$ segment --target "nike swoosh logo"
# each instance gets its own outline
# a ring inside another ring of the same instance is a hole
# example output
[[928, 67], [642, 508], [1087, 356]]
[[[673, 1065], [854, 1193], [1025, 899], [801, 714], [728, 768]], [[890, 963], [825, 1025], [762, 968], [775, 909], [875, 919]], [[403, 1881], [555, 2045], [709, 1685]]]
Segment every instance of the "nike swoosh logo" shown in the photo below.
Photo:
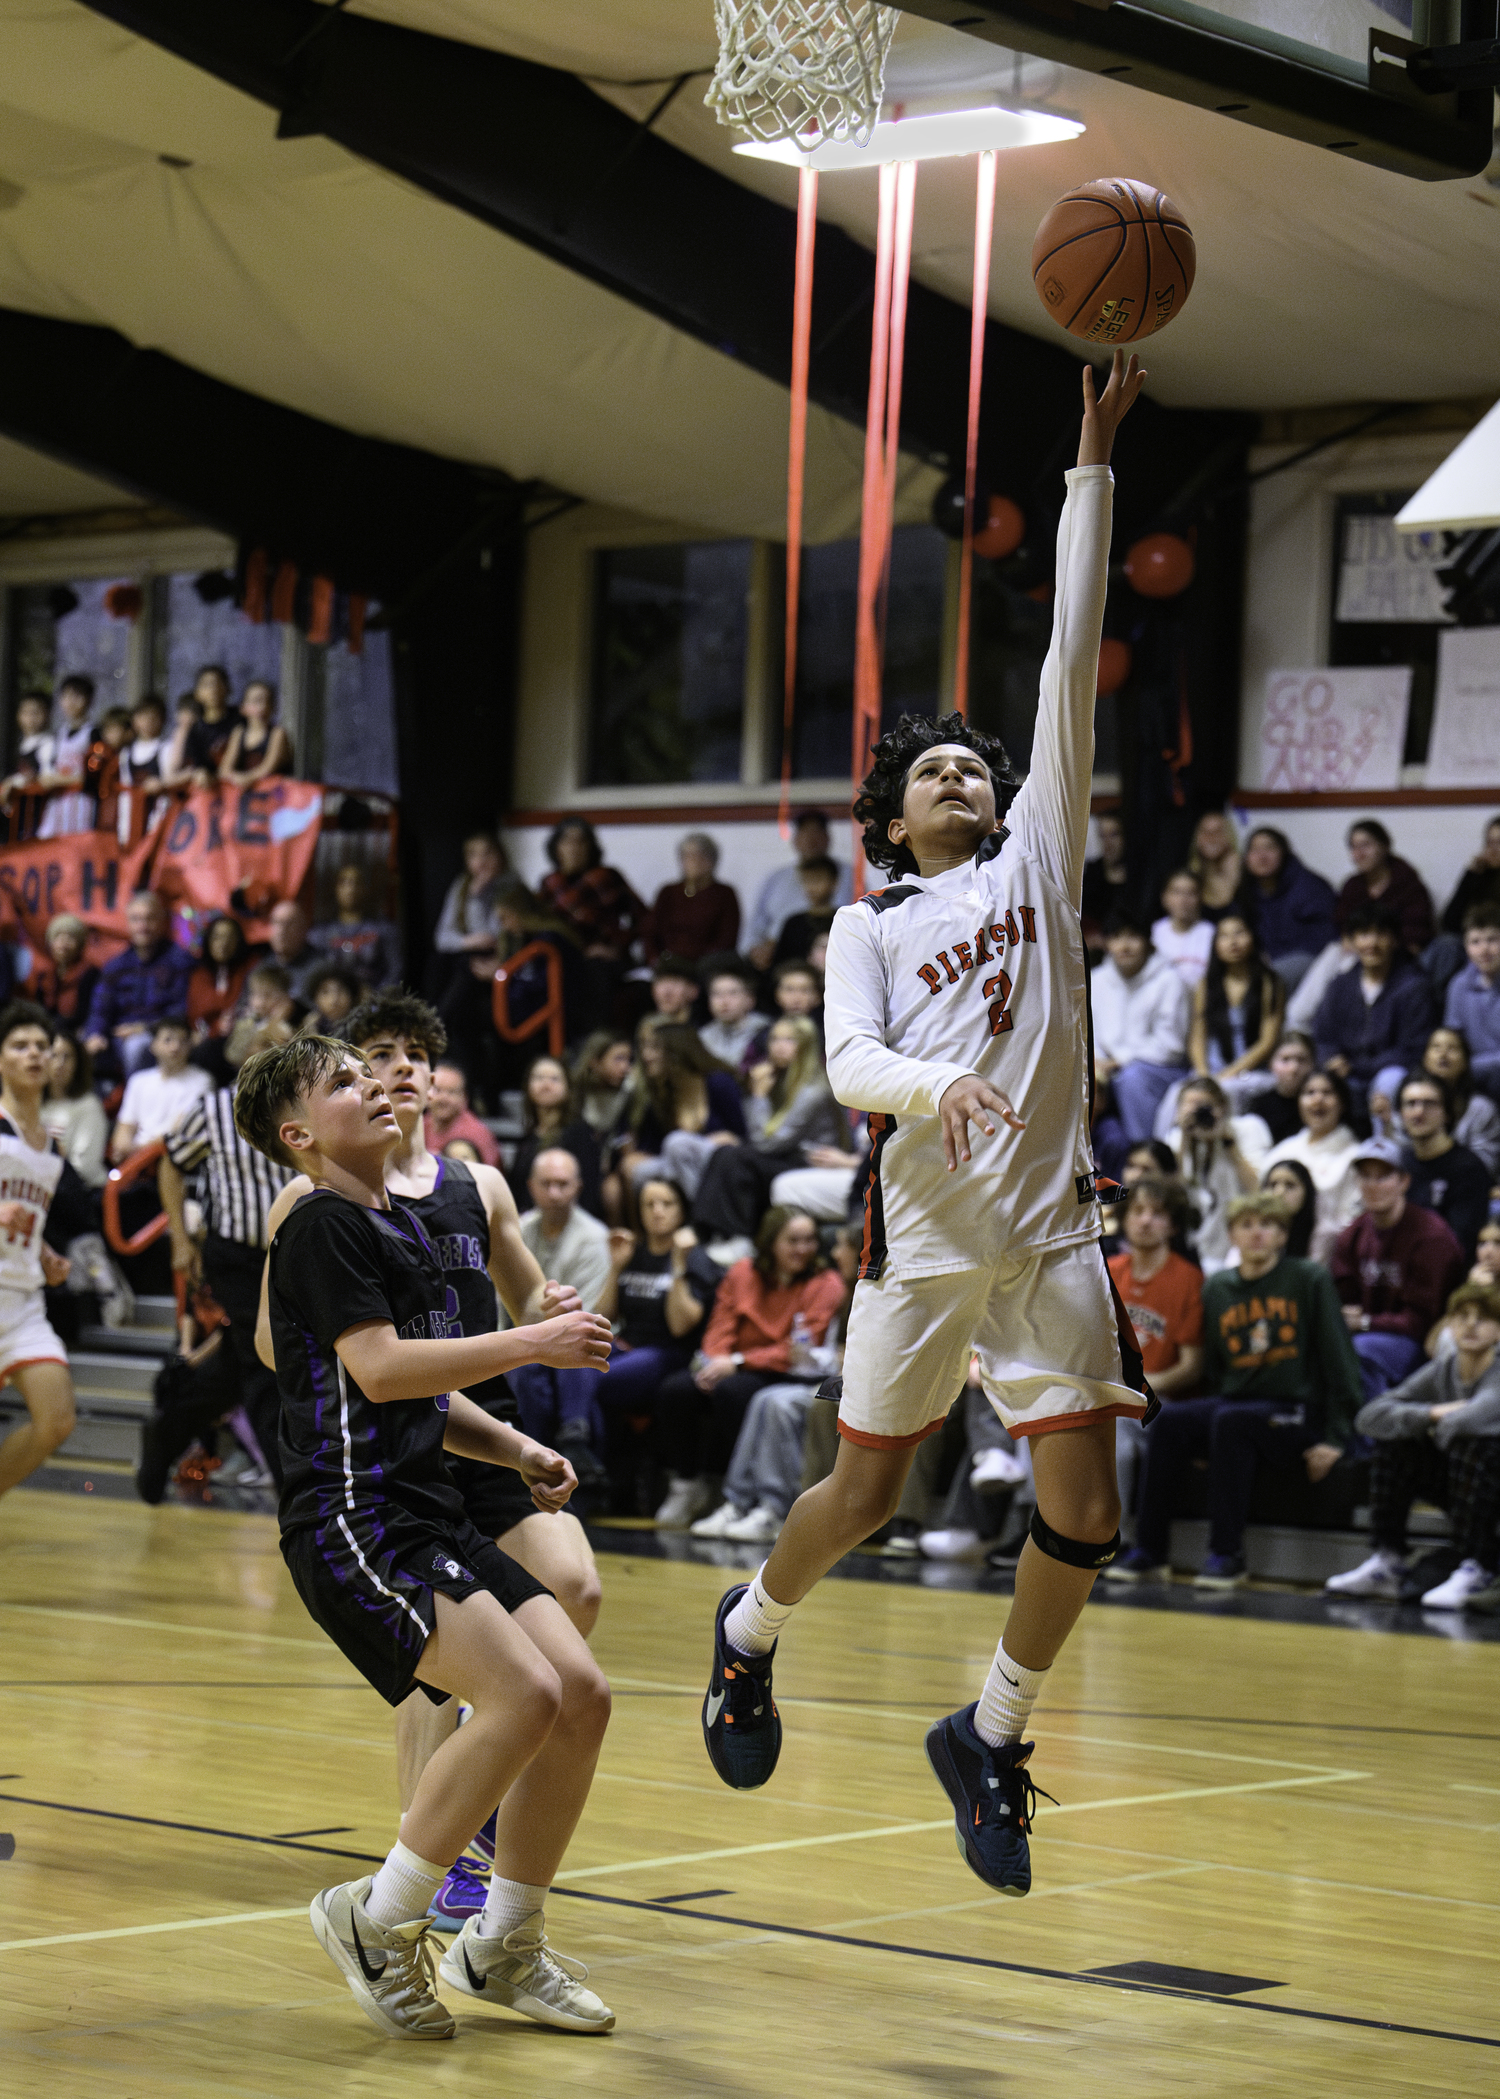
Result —
[[471, 1984], [476, 1991], [483, 1992], [486, 1986], [486, 1979], [481, 1977], [476, 1974], [468, 1957], [466, 1948], [462, 1949], [464, 1966]]
[[351, 1932], [360, 1966], [366, 1978], [373, 1983], [381, 1979], [384, 1971], [384, 1962], [380, 1968], [371, 1967], [358, 1934], [357, 1927], [351, 1915]]
[[725, 1692], [719, 1691], [710, 1695], [705, 1705], [705, 1716], [706, 1724], [711, 1727], [716, 1724], [725, 1701]]
[[1002, 1679], [1015, 1688], [1019, 1689], [1019, 1680], [1010, 1678], [1003, 1669], [999, 1669], [997, 1664], [997, 1673], [1001, 1675]]

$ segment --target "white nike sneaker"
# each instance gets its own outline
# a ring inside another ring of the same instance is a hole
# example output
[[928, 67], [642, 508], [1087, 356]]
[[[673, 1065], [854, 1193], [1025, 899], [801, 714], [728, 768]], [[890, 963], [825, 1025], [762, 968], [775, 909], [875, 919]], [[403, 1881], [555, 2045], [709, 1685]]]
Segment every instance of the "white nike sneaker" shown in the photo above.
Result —
[[655, 1512], [655, 1522], [661, 1529], [685, 1530], [707, 1510], [712, 1500], [712, 1490], [704, 1479], [673, 1476], [668, 1496]]
[[1326, 1594], [1395, 1599], [1400, 1595], [1404, 1563], [1400, 1555], [1388, 1549], [1380, 1548], [1352, 1570], [1328, 1578], [1323, 1586]]
[[922, 1557], [937, 1561], [954, 1562], [976, 1560], [983, 1557], [984, 1545], [977, 1532], [963, 1529], [936, 1529], [922, 1532], [919, 1539], [919, 1547]]
[[552, 1952], [545, 1935], [543, 1914], [539, 1910], [503, 1938], [479, 1934], [480, 1917], [470, 1917], [443, 1957], [439, 1971], [444, 1981], [468, 1996], [511, 2009], [547, 2026], [578, 2032], [607, 2032], [615, 2025], [615, 2015], [594, 1992], [582, 1986], [589, 1970], [581, 1963]]
[[1009, 1451], [997, 1446], [980, 1451], [973, 1460], [970, 1476], [970, 1485], [977, 1491], [995, 1490], [1003, 1487], [1019, 1485], [1027, 1477], [1025, 1463]]
[[739, 1543], [769, 1544], [779, 1536], [783, 1520], [776, 1511], [765, 1505], [761, 1505], [742, 1515], [738, 1516], [726, 1526], [722, 1534], [725, 1539]]
[[315, 1936], [344, 1976], [356, 2000], [371, 2022], [389, 2036], [414, 2039], [448, 2039], [456, 2033], [456, 2023], [435, 1995], [431, 1946], [425, 1941], [431, 1920], [426, 1914], [390, 1927], [375, 1922], [364, 1906], [371, 1891], [373, 1876], [320, 1891], [310, 1906], [309, 1917]]
[[[689, 1531], [693, 1537], [705, 1539], [723, 1538], [728, 1534], [729, 1526], [740, 1518], [741, 1512], [735, 1504], [725, 1501], [717, 1508], [690, 1524]], [[663, 1516], [658, 1511], [657, 1522], [665, 1522]]]
[[1476, 1559], [1466, 1559], [1443, 1583], [1425, 1592], [1419, 1600], [1423, 1609], [1460, 1610], [1465, 1608], [1470, 1599], [1489, 1587], [1494, 1578], [1492, 1571], [1485, 1568]]

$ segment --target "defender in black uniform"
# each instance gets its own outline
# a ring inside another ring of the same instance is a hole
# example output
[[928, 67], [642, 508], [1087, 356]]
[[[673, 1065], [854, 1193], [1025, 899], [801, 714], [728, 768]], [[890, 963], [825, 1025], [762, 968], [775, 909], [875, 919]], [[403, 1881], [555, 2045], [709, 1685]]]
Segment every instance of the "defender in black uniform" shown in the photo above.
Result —
[[401, 2038], [449, 2038], [456, 2028], [433, 1993], [428, 1906], [467, 1836], [499, 1800], [499, 1841], [516, 1877], [495, 1875], [483, 1913], [471, 1917], [442, 1969], [451, 1987], [570, 2030], [606, 2030], [614, 2015], [547, 1951], [542, 1906], [585, 1799], [608, 1714], [608, 1689], [579, 1634], [542, 1584], [474, 1528], [446, 1466], [445, 1452], [520, 1472], [539, 1508], [560, 1508], [576, 1483], [565, 1461], [475, 1406], [457, 1386], [489, 1381], [523, 1360], [603, 1367], [609, 1350], [607, 1322], [579, 1311], [518, 1331], [461, 1339], [435, 1244], [413, 1209], [385, 1193], [384, 1165], [401, 1134], [387, 1095], [358, 1052], [321, 1037], [303, 1037], [250, 1059], [240, 1077], [235, 1116], [244, 1137], [279, 1163], [305, 1168], [313, 1185], [279, 1222], [268, 1253], [268, 1314], [282, 1400], [283, 1553], [309, 1611], [382, 1695], [398, 1706], [418, 1684], [432, 1701], [468, 1700], [473, 1720], [442, 1743], [419, 1780], [397, 1844], [375, 1876], [321, 1892], [310, 1907], [313, 1928], [374, 2024]]
[[[424, 1119], [433, 1071], [447, 1044], [443, 1024], [431, 1006], [399, 989], [369, 998], [346, 1021], [346, 1033], [385, 1087], [403, 1137], [384, 1169], [387, 1190], [423, 1221], [442, 1271], [450, 1331], [471, 1335], [496, 1332], [500, 1298], [516, 1327], [581, 1309], [576, 1290], [546, 1281], [520, 1233], [514, 1201], [498, 1169], [434, 1157], [425, 1145]], [[524, 1484], [508, 1470], [451, 1455], [447, 1464], [470, 1521], [548, 1588], [586, 1638], [599, 1612], [600, 1586], [592, 1552], [578, 1520], [560, 1509], [541, 1512]], [[433, 1900], [431, 1912], [436, 1932], [456, 1932], [484, 1906], [491, 1869], [508, 1876], [505, 1857], [496, 1866], [494, 1818], [476, 1832]], [[457, 1725], [458, 1701], [436, 1707], [415, 1698], [399, 1706], [396, 1719], [398, 1784], [402, 1811], [409, 1806], [427, 1761]], [[505, 1379], [498, 1376], [467, 1394], [493, 1418], [515, 1426], [518, 1412]], [[269, 1218], [271, 1234], [311, 1183], [300, 1177], [283, 1192]], [[264, 1290], [257, 1346], [263, 1360], [274, 1365]]]

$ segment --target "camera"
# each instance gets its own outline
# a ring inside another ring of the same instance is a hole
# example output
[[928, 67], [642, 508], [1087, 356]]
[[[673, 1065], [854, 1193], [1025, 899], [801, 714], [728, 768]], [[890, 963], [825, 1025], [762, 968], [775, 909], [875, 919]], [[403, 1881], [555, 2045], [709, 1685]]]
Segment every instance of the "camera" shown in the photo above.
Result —
[[1213, 1106], [1206, 1103], [1200, 1105], [1193, 1110], [1189, 1118], [1189, 1126], [1197, 1131], [1210, 1132], [1216, 1128], [1218, 1120], [1217, 1112]]

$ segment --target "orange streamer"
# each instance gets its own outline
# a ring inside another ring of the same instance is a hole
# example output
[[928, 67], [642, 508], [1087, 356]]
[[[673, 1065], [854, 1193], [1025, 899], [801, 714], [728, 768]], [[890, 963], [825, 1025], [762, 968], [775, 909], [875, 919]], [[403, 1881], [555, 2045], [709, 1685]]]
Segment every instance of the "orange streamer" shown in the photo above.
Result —
[[[880, 735], [882, 712], [883, 600], [888, 579], [899, 443], [899, 421], [916, 172], [916, 163], [888, 163], [880, 167], [875, 290], [863, 486], [858, 587], [851, 775], [855, 794], [868, 766], [871, 748]], [[855, 895], [863, 894], [866, 873], [860, 828], [853, 826], [852, 859]]]
[[790, 788], [792, 769], [801, 573], [810, 346], [818, 173], [814, 167], [804, 166], [800, 169], [798, 208], [788, 468], [784, 698], [779, 825], [783, 840], [791, 839]]
[[978, 450], [984, 352], [993, 229], [996, 155], [992, 149], [978, 154], [965, 488], [965, 509], [954, 664], [953, 709], [966, 718], [968, 712], [972, 590]]

